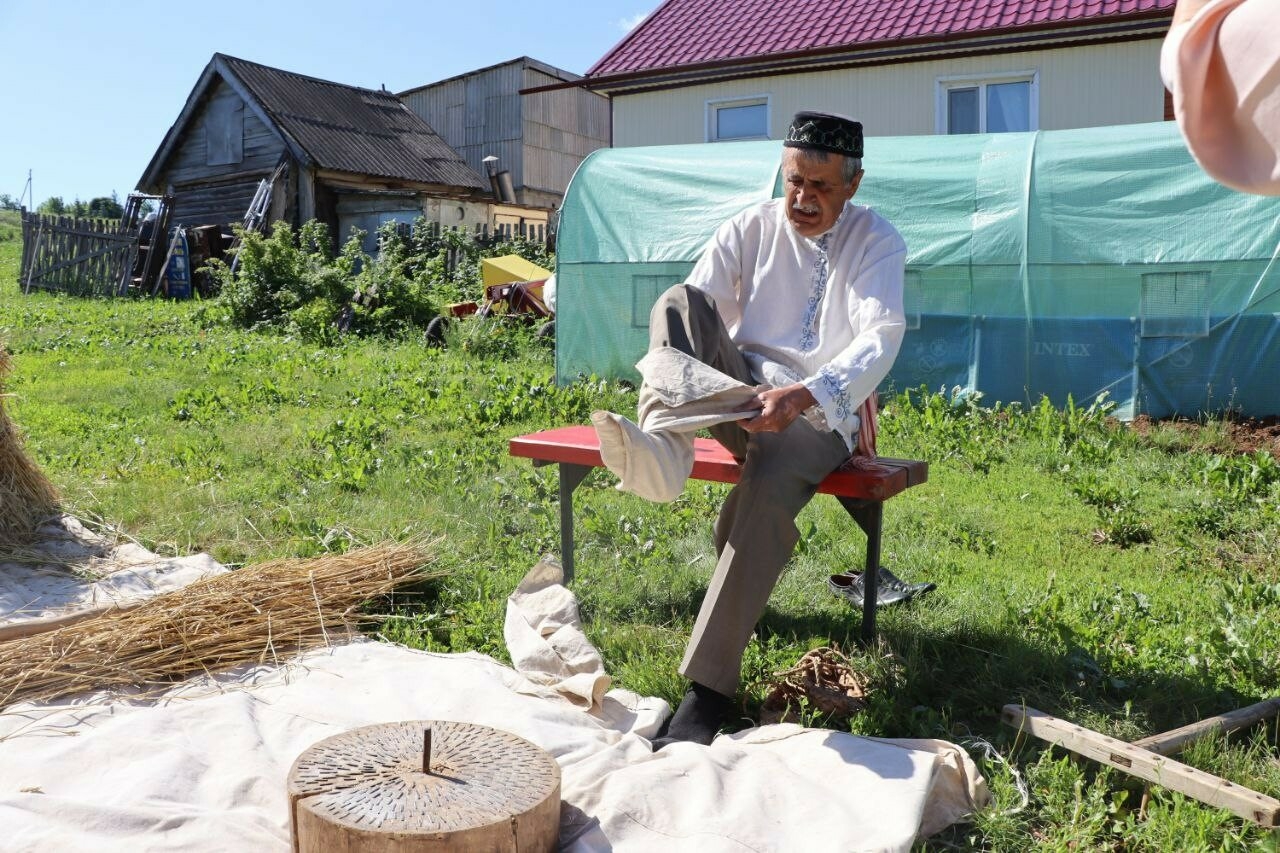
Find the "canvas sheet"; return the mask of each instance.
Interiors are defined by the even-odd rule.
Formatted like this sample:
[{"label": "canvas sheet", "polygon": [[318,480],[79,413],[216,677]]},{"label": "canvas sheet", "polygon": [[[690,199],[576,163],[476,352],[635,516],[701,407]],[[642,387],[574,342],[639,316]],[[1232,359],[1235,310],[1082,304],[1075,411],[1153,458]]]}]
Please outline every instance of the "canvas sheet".
[{"label": "canvas sheet", "polygon": [[917,834],[938,831],[985,801],[985,785],[965,752],[942,741],[888,741],[778,724],[718,738],[711,747],[680,743],[654,755],[648,742],[669,710],[664,702],[609,687],[603,664],[578,625],[576,602],[546,562],[538,566],[510,599],[505,632],[518,670],[478,654],[434,654],[371,641],[314,651],[285,666],[260,666],[185,683],[158,700],[139,702],[90,695],[62,705],[13,705],[0,714],[0,821],[6,851],[286,851],[290,848],[286,777],[295,758],[316,741],[355,727],[402,720],[464,720],[510,731],[550,751],[562,768],[561,848],[573,851],[909,850]]},{"label": "canvas sheet", "polygon": [[117,543],[85,528],[76,518],[64,515],[39,527],[40,539],[23,553],[21,562],[7,562],[0,554],[0,641],[62,624],[71,617],[112,607],[132,607],[158,594],[177,590],[195,581],[229,571],[207,554],[171,558],[159,556],[132,542]]}]

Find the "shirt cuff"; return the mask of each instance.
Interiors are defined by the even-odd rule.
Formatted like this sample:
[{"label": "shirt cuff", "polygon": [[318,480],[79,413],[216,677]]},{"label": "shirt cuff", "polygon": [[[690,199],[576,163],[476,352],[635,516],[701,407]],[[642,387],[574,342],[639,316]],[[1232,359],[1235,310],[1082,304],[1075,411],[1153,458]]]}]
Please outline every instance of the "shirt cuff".
[{"label": "shirt cuff", "polygon": [[802,384],[806,387],[818,402],[828,423],[834,425],[846,423],[854,413],[856,407],[848,391],[848,383],[829,366],[823,366],[815,375],[802,380]]}]

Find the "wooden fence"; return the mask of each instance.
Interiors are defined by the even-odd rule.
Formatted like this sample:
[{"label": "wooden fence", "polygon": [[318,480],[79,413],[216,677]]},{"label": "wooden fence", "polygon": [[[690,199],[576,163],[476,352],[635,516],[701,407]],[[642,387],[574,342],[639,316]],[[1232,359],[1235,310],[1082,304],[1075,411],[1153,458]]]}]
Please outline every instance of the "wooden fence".
[{"label": "wooden fence", "polygon": [[[61,292],[81,296],[116,296],[132,292],[153,293],[151,285],[163,274],[165,240],[154,243],[146,254],[140,279],[134,277],[134,262],[138,259],[141,227],[140,216],[127,214],[122,223],[33,213],[23,209],[21,213],[23,245],[18,284],[24,293],[36,289]],[[487,249],[518,238],[544,244],[548,251],[554,251],[555,232],[541,223],[500,223],[491,228],[487,225],[468,230],[468,236],[481,247]],[[155,233],[168,234],[169,197],[161,201]],[[461,230],[430,223],[426,227],[428,237],[440,239],[449,231]],[[453,270],[463,257],[459,248],[449,247],[447,269]],[[411,233],[410,225],[399,226],[406,237]]]},{"label": "wooden fence", "polygon": [[[477,244],[484,248],[489,248],[500,243],[520,239],[543,244],[549,252],[554,251],[555,231],[543,223],[498,223],[491,228],[488,224],[468,228],[464,226],[443,226],[438,223],[429,222],[422,225],[428,237],[438,239],[448,232],[468,233]],[[398,223],[398,230],[404,236],[409,236],[413,231],[413,226],[407,223]]]},{"label": "wooden fence", "polygon": [[37,289],[63,292],[75,295],[116,295],[127,290],[138,245],[139,229],[111,221],[32,213],[23,208],[21,213],[23,244],[18,283],[24,293]]},{"label": "wooden fence", "polygon": [[[548,253],[554,253],[556,236],[554,228],[546,226],[542,223],[499,223],[492,228],[488,225],[477,226],[473,229],[456,226],[442,226],[437,223],[426,223],[424,227],[429,238],[440,239],[448,232],[467,233],[477,245],[486,250],[518,238],[542,244]],[[451,273],[463,259],[463,251],[455,246],[450,246],[446,251],[446,270]],[[406,223],[402,223],[397,227],[401,235],[407,237],[412,234],[412,226]]]}]

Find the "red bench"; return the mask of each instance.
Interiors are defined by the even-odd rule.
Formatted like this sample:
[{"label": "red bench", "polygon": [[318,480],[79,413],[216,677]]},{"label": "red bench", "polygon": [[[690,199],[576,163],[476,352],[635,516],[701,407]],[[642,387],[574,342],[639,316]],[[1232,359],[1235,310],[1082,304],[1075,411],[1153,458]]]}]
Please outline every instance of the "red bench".
[{"label": "red bench", "polygon": [[[927,462],[880,457],[872,461],[860,461],[857,466],[848,465],[832,473],[819,486],[818,493],[834,495],[867,536],[862,633],[863,642],[873,642],[875,637],[875,614],[884,501],[927,480]],[[591,426],[570,426],[520,436],[509,440],[510,455],[532,459],[535,466],[559,465],[561,554],[567,584],[574,575],[573,492],[592,468],[603,466],[596,434]],[[727,450],[713,439],[695,439],[695,459],[691,479],[735,484],[740,476],[740,467]]]}]

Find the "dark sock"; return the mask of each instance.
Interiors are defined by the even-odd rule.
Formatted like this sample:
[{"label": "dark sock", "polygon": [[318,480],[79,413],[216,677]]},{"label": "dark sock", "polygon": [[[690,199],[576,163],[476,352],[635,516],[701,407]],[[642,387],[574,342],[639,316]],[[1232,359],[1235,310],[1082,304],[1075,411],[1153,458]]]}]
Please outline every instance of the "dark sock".
[{"label": "dark sock", "polygon": [[728,716],[732,707],[733,699],[695,682],[690,686],[675,713],[653,742],[655,752],[677,741],[685,741],[709,745]]}]

